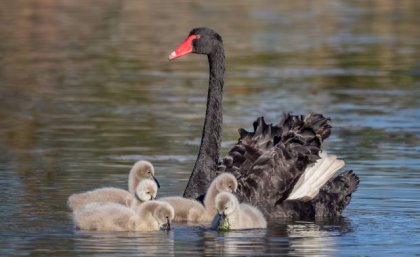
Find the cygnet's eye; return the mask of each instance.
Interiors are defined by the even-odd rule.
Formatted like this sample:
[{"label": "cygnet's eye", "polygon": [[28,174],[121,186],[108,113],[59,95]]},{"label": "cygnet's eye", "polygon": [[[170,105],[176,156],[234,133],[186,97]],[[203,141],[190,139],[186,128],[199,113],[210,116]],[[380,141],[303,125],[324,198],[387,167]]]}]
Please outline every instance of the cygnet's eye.
[{"label": "cygnet's eye", "polygon": [[145,193],[150,194],[149,190],[148,192]]},{"label": "cygnet's eye", "polygon": [[148,171],[148,174],[151,174],[151,171]]}]

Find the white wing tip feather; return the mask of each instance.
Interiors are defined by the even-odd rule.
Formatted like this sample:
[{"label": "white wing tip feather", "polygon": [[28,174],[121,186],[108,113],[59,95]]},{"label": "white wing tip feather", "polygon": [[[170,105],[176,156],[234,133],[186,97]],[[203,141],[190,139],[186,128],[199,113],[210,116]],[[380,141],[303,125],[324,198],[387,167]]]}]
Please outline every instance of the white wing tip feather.
[{"label": "white wing tip feather", "polygon": [[318,193],[321,187],[331,178],[335,175],[338,170],[342,168],[346,163],[342,160],[338,160],[335,155],[328,155],[325,151],[320,154],[321,159],[320,159],[312,166],[307,168],[301,176],[287,199],[290,200],[303,198],[307,198],[311,199],[315,197]]}]

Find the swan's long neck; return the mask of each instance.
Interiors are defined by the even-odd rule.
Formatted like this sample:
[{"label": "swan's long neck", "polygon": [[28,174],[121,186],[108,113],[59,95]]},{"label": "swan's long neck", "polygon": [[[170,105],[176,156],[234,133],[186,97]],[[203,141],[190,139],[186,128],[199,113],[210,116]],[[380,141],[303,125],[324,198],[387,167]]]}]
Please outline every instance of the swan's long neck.
[{"label": "swan's long neck", "polygon": [[128,187],[129,191],[131,194],[135,192],[136,187],[138,184],[140,179],[136,176],[136,170],[134,166],[133,166],[131,170],[130,170],[128,182]]},{"label": "swan's long neck", "polygon": [[212,179],[216,177],[216,170],[219,157],[219,150],[221,142],[222,120],[222,100],[224,80],[225,60],[223,45],[222,44],[215,46],[213,53],[208,55],[208,59],[210,71],[207,105],[201,143],[197,159],[195,165],[184,193],[184,197],[196,199],[197,198],[205,193],[205,191]]},{"label": "swan's long neck", "polygon": [[[243,214],[242,215],[242,210],[241,210],[239,202],[235,202],[234,204],[235,208],[235,211],[229,215],[228,216],[230,220],[231,224],[232,223],[240,222],[241,218]],[[233,223],[232,225],[234,225]]]},{"label": "swan's long neck", "polygon": [[205,196],[204,200],[204,204],[205,208],[210,215],[213,216],[215,215],[217,211],[215,205],[215,200],[216,196],[219,192],[216,187],[217,179],[215,179],[210,185]]}]

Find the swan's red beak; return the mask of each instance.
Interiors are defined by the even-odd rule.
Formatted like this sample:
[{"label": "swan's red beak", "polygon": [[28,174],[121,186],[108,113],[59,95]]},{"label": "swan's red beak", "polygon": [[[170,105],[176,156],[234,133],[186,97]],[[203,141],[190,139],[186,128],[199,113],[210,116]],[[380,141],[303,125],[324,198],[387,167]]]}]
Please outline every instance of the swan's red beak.
[{"label": "swan's red beak", "polygon": [[192,41],[200,37],[198,36],[200,35],[190,35],[168,56],[169,60],[172,60],[179,57],[183,56],[192,52],[193,48]]}]

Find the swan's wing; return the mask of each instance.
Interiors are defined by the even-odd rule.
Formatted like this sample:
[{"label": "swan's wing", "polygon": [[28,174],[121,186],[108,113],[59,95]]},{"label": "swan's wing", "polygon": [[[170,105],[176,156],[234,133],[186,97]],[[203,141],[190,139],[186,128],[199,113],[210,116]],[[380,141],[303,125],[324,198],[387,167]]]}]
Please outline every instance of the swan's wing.
[{"label": "swan's wing", "polygon": [[359,182],[358,176],[351,170],[342,173],[336,177],[331,179],[323,186],[321,188],[317,197],[312,200],[316,217],[328,217],[339,216],[347,205],[350,203],[352,194],[354,192],[357,190]]},{"label": "swan's wing", "polygon": [[263,211],[267,218],[275,218],[310,219],[317,218],[336,217],[340,216],[345,208],[350,202],[352,193],[356,191],[359,183],[359,179],[357,175],[350,170],[343,173],[331,179],[324,185],[321,188],[318,195],[313,199],[309,201],[295,200],[285,200],[273,206],[269,206]]},{"label": "swan's wing", "polygon": [[297,116],[286,114],[283,120],[276,125],[266,124],[263,118],[258,118],[254,123],[254,132],[249,132],[242,129],[239,130],[240,138],[238,142],[223,160],[219,167],[219,171],[232,172],[238,180],[238,198],[242,201],[258,206],[264,211],[268,206],[272,206],[284,200],[290,192],[296,182],[307,166],[312,164],[318,159],[322,141],[329,136],[331,128],[329,124],[329,120],[320,114],[310,114],[306,116]]}]

